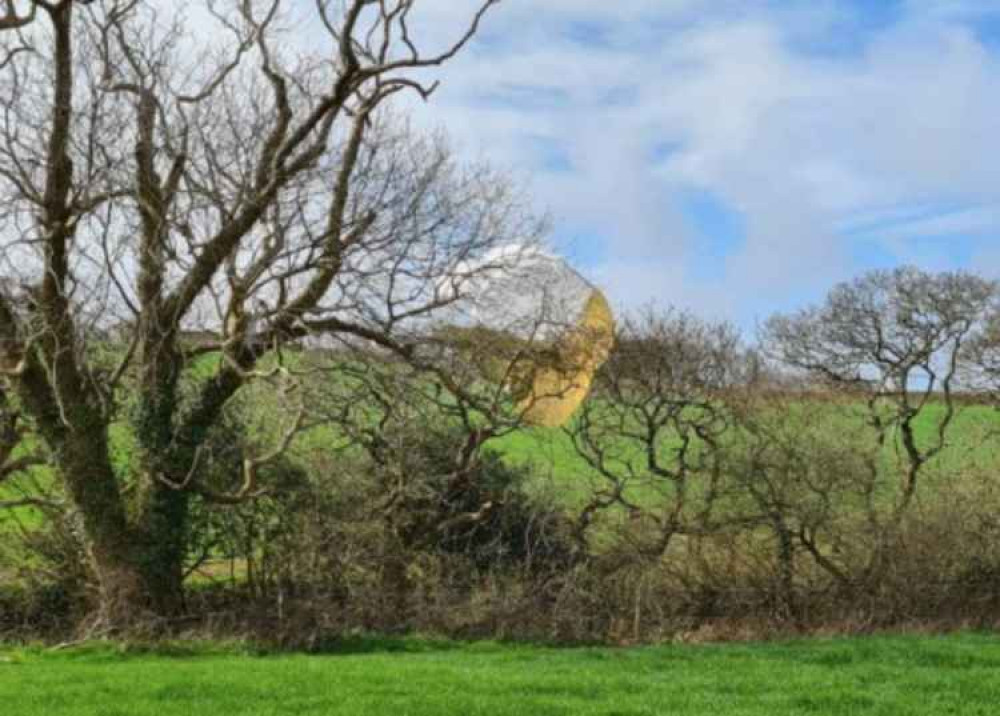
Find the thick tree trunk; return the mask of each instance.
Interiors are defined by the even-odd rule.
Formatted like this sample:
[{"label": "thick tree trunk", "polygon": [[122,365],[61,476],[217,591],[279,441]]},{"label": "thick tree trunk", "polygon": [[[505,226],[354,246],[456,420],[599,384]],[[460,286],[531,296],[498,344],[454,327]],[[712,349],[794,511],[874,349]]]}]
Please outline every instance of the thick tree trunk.
[{"label": "thick tree trunk", "polygon": [[188,496],[148,482],[140,492],[140,503],[130,519],[118,476],[112,467],[106,422],[98,410],[81,398],[69,415],[64,415],[40,381],[44,374],[34,364],[25,377],[22,399],[35,417],[61,476],[72,504],[81,517],[85,545],[98,586],[97,616],[101,625],[113,629],[129,629],[152,618],[174,615],[182,606],[182,577]]},{"label": "thick tree trunk", "polygon": [[85,543],[99,587],[98,615],[101,623],[111,628],[125,628],[148,615],[152,604],[140,556],[140,546],[128,522],[118,483],[110,462],[106,442],[100,434],[88,436],[70,434],[57,452],[57,461],[72,501],[82,518]]},{"label": "thick tree trunk", "polygon": [[19,397],[27,412],[33,417],[48,448],[71,503],[80,516],[84,541],[98,585],[100,620],[117,625],[129,621],[145,602],[145,580],[141,571],[135,535],[129,521],[119,482],[111,463],[106,419],[97,406],[95,396],[81,390],[70,365],[62,364],[61,400],[48,378],[49,374],[35,354],[28,354],[24,373],[17,385]]},{"label": "thick tree trunk", "polygon": [[160,616],[167,617],[173,616],[182,611],[184,605],[183,582],[184,561],[187,549],[189,493],[156,486],[146,498],[142,528],[144,538],[139,557],[144,587],[146,591],[149,609]]},{"label": "thick tree trunk", "polygon": [[176,336],[172,330],[163,331],[160,325],[143,325],[139,406],[135,417],[134,428],[139,450],[140,480],[135,509],[136,532],[141,534],[140,567],[150,609],[161,616],[175,615],[183,608],[183,570],[188,535],[189,491],[169,486],[183,482],[192,468],[194,453],[185,436],[177,436],[175,428],[178,405],[177,385],[182,362],[176,348]]},{"label": "thick tree trunk", "polygon": [[71,421],[73,428],[69,429],[50,411],[56,408],[36,400],[34,415],[42,415],[43,434],[50,447],[72,503],[81,516],[85,543],[99,587],[98,617],[102,624],[113,629],[127,629],[156,617],[168,617],[177,613],[183,606],[182,582],[187,530],[188,494],[167,488],[148,475],[141,480],[133,510],[126,505],[119,477],[112,468],[106,423],[95,410],[77,410]]},{"label": "thick tree trunk", "polygon": [[180,571],[163,571],[142,549],[130,549],[126,545],[122,550],[113,551],[92,549],[94,565],[100,588],[99,601],[95,614],[97,625],[103,630],[120,633],[138,630],[147,631],[160,629],[165,621],[180,613],[183,605]]}]

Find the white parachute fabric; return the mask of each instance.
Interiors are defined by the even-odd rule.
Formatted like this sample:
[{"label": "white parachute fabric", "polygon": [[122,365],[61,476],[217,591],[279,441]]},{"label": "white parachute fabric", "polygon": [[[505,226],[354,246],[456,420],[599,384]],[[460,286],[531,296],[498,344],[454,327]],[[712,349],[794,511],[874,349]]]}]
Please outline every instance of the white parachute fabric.
[{"label": "white parachute fabric", "polygon": [[557,427],[565,423],[588,394],[595,373],[607,357],[613,339],[614,323],[612,313],[602,293],[560,258],[534,247],[510,246],[487,255],[473,264],[459,266],[442,289],[460,297],[456,305],[461,311],[451,317],[452,324],[487,329],[497,334],[515,337],[524,347],[516,370],[499,369],[498,375],[518,375],[517,383],[509,386],[527,423]]}]

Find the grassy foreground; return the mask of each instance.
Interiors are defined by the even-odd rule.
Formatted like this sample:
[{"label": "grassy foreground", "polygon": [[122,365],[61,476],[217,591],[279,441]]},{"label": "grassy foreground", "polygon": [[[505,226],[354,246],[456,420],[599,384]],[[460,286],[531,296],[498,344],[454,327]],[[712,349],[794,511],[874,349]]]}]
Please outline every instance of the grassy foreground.
[{"label": "grassy foreground", "polygon": [[945,637],[886,637],[757,645],[681,646],[632,649],[557,649],[491,644],[463,645],[414,641],[349,643],[329,655],[244,655],[232,650],[201,648],[159,653],[121,653],[104,646],[61,652],[0,650],[0,705],[8,716],[123,716],[188,714],[342,714],[407,716],[604,714],[608,716],[667,714],[772,715],[783,714],[996,714],[1000,698],[1000,638],[977,635]]}]

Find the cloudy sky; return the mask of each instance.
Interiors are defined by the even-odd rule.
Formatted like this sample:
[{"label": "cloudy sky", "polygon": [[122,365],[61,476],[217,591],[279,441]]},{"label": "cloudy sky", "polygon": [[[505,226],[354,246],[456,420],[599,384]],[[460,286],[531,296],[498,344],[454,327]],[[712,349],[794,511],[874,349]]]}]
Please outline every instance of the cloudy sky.
[{"label": "cloudy sky", "polygon": [[[540,208],[552,213],[554,244],[623,307],[658,300],[748,325],[772,312],[819,298],[835,282],[870,268],[910,263],[933,269],[968,267],[993,275],[1000,266],[1000,0],[503,0],[471,49],[441,72],[442,88],[429,105],[418,109],[420,123],[445,127],[462,151],[511,168],[529,184]],[[424,0],[424,38],[445,38],[471,10],[475,0]]]}]

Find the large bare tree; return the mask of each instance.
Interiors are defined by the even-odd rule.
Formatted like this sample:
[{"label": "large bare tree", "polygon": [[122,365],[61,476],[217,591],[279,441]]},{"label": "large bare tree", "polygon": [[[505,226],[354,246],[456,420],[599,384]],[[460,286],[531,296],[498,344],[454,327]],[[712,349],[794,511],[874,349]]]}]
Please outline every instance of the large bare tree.
[{"label": "large bare tree", "polygon": [[[318,334],[369,342],[406,359],[413,352],[407,338],[431,312],[462,298],[469,267],[501,243],[533,236],[538,228],[509,184],[484,167],[461,168],[440,141],[420,138],[383,110],[397,93],[432,94],[432,71],[463,50],[496,0],[470,0],[466,28],[432,53],[420,50],[415,0],[317,0],[315,4],[262,0],[207,1],[197,8],[198,28],[158,3],[139,0],[7,0],[0,23],[3,67],[0,77],[0,277],[0,363],[4,385],[0,480],[44,458],[54,466],[71,509],[78,513],[100,587],[101,616],[110,624],[126,623],[140,613],[171,613],[180,603],[185,524],[192,494],[226,503],[251,498],[262,490],[257,474],[302,423],[291,416],[275,445],[247,457],[240,484],[228,493],[213,492],[199,480],[199,450],[227,402],[247,383],[284,375],[276,355],[291,341]],[[133,425],[138,464],[125,475],[115,471],[110,453],[109,426],[125,418]],[[310,51],[295,51],[289,27],[308,27]],[[25,448],[44,447],[44,457]]]}]

